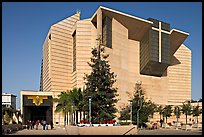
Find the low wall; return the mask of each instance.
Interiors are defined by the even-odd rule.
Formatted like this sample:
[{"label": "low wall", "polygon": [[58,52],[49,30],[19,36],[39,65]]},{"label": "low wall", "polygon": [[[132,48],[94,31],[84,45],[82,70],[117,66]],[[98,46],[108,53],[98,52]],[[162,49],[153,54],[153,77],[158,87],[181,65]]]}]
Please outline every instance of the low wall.
[{"label": "low wall", "polygon": [[78,134],[81,135],[133,135],[137,134],[137,129],[135,125],[130,125],[126,126],[108,126],[92,127],[78,127]]}]

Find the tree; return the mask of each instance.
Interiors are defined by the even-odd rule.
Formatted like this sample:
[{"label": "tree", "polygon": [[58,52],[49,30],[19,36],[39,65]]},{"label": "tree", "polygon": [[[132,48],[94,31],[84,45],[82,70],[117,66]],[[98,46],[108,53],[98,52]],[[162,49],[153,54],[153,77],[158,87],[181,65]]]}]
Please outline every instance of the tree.
[{"label": "tree", "polygon": [[164,107],[163,112],[164,117],[166,117],[166,124],[167,122],[167,118],[170,117],[173,110],[172,111],[172,106],[170,105],[168,105]]},{"label": "tree", "polygon": [[84,105],[83,109],[87,112],[88,112],[88,100],[89,96],[91,96],[92,102],[91,107],[92,111],[91,109],[92,114],[91,115],[92,119],[92,123],[97,123],[101,121],[107,121],[115,118],[116,116],[115,114],[117,111],[115,104],[118,100],[116,97],[118,96],[117,92],[117,88],[114,88],[113,85],[116,81],[116,76],[114,72],[110,72],[110,66],[107,61],[108,55],[103,55],[102,58],[100,53],[104,53],[105,48],[104,47],[100,48],[101,44],[101,39],[100,37],[98,38],[99,44],[99,48],[93,48],[91,54],[92,52],[91,62],[87,64],[92,68],[92,70],[91,74],[85,74],[85,82],[84,99]]},{"label": "tree", "polygon": [[197,117],[197,124],[198,122],[198,117],[201,113],[201,109],[199,109],[199,105],[197,105],[197,106],[193,108],[192,113],[194,117]]},{"label": "tree", "polygon": [[119,120],[126,120],[126,123],[128,119],[129,121],[130,117],[130,106],[126,106],[123,108],[122,109],[120,112],[120,115]]},{"label": "tree", "polygon": [[187,115],[192,115],[191,114],[191,105],[189,100],[187,103],[183,103],[182,108],[183,114],[185,114],[186,116],[186,126],[187,124]]},{"label": "tree", "polygon": [[163,110],[163,106],[162,105],[158,105],[156,111],[159,112],[160,118],[161,121],[161,117]]},{"label": "tree", "polygon": [[176,116],[176,118],[180,118],[181,112],[181,108],[179,106],[175,106],[174,109],[174,111],[173,111]]},{"label": "tree", "polygon": [[70,95],[69,91],[65,92],[60,92],[62,93],[58,95],[58,98],[53,98],[53,102],[57,102],[56,108],[55,112],[62,112],[64,115],[64,123],[65,121],[64,125],[66,124],[66,120],[68,122],[66,117],[68,117],[68,112],[71,112],[72,101]]},{"label": "tree", "polygon": [[10,117],[7,111],[6,110],[4,117],[5,122],[4,120],[5,124],[9,124],[10,120]]},{"label": "tree", "polygon": [[83,109],[82,110],[83,106],[83,94],[81,90],[81,88],[74,88],[73,90],[69,90],[71,91],[69,92],[72,104],[72,106],[73,104],[76,110],[76,115],[77,113],[76,117],[76,121],[78,121],[78,110],[80,113],[80,121],[81,119],[81,112]]},{"label": "tree", "polygon": [[[145,92],[143,88],[142,87],[142,83],[140,82],[136,82],[134,90],[134,95],[132,100],[133,102],[132,101],[133,112],[133,116],[137,116],[137,111],[139,110],[139,123],[138,124],[140,125],[144,123],[145,122],[147,122],[149,117],[152,116],[156,109],[156,104],[155,104],[150,100],[146,101],[144,96],[145,94]],[[134,120],[137,124],[136,120],[137,122],[137,117],[133,117],[133,122]],[[139,108],[140,108],[141,108],[140,111]]]}]

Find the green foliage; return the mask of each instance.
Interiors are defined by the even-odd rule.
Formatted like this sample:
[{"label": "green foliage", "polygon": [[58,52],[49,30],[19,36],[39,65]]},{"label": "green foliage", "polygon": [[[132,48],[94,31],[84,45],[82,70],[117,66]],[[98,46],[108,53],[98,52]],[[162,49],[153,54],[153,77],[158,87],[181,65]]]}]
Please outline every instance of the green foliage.
[{"label": "green foliage", "polygon": [[58,98],[54,98],[53,101],[56,102],[57,102],[56,108],[55,112],[61,112],[62,111],[64,113],[70,112],[71,110],[72,100],[71,100],[69,91],[65,92],[60,92],[62,93],[58,95]]},{"label": "green foliage", "polygon": [[120,111],[120,115],[119,120],[126,120],[126,121],[130,119],[130,106],[127,106],[121,109],[123,110]]},{"label": "green foliage", "polygon": [[10,107],[6,108],[6,110],[9,116],[12,117],[13,115],[14,110],[12,106],[8,106]]},{"label": "green foliage", "polygon": [[163,112],[163,106],[162,105],[158,105],[156,109],[156,112],[159,112],[160,118],[161,120],[161,116]]},{"label": "green foliage", "polygon": [[120,125],[129,125],[131,123],[129,122],[119,122]]},{"label": "green foliage", "polygon": [[183,103],[182,108],[183,114],[185,114],[186,116],[186,125],[187,123],[187,115],[192,115],[191,114],[192,111],[191,110],[192,107],[189,100],[187,103]]},{"label": "green foliage", "polygon": [[61,110],[64,114],[65,113],[73,111],[71,110],[72,108],[71,109],[72,105],[74,107],[74,111],[77,110],[82,110],[83,103],[82,105],[83,95],[81,89],[73,88],[75,89],[65,92],[60,92],[62,93],[58,95],[58,98],[54,98],[53,101],[56,102],[57,102],[57,104],[55,112],[60,112]]},{"label": "green foliage", "polygon": [[173,111],[177,118],[180,118],[181,112],[181,108],[179,106],[175,106]]},{"label": "green foliage", "polygon": [[92,62],[88,63],[92,70],[91,74],[85,74],[84,80],[85,79],[86,80],[85,85],[86,87],[84,91],[83,90],[84,95],[83,108],[84,111],[88,112],[88,99],[90,95],[92,99],[91,109],[92,107],[92,115],[91,113],[92,119],[92,123],[98,123],[99,121],[110,120],[115,118],[116,116],[114,113],[118,112],[115,106],[115,104],[119,100],[115,98],[118,96],[117,92],[117,88],[112,87],[113,85],[116,81],[116,76],[114,72],[110,72],[110,66],[106,60],[108,56],[102,56],[102,58],[101,58],[99,53],[104,53],[104,48],[100,48],[100,52],[96,49],[98,48],[93,48],[91,54],[92,53],[91,61]]},{"label": "green foliage", "polygon": [[172,106],[170,105],[168,105],[164,107],[163,112],[163,116],[166,117],[166,124],[167,122],[167,118],[173,115],[171,115],[171,114],[173,110],[172,111]]},{"label": "green foliage", "polygon": [[201,108],[200,110],[198,104],[197,106],[193,108],[192,112],[193,116],[199,116],[201,113]]},{"label": "green foliage", "polygon": [[[132,101],[133,118],[133,123],[136,123],[137,121],[137,111],[139,110],[139,120],[139,124],[141,124],[148,121],[148,118],[151,117],[156,110],[156,104],[154,104],[151,100],[147,101],[144,98],[144,94],[145,94],[141,83],[137,82],[135,85],[134,91],[134,95]],[[124,118],[129,119],[129,114],[130,116],[129,111],[130,113],[129,108],[129,106],[124,107],[126,108],[122,108],[122,111],[120,113],[120,119],[121,117],[124,121]],[[141,108],[140,111],[139,108],[140,108]]]},{"label": "green foliage", "polygon": [[5,113],[4,120],[6,124],[9,124],[10,121],[10,117],[7,111]]},{"label": "green foliage", "polygon": [[79,89],[75,88],[73,90],[69,90],[71,91],[69,92],[71,101],[74,106],[76,110],[82,111],[83,104],[82,100],[83,102],[83,94],[80,88]]},{"label": "green foliage", "polygon": [[190,115],[191,115],[191,110],[192,106],[191,106],[190,102],[186,103],[183,103],[182,108],[183,114]]}]

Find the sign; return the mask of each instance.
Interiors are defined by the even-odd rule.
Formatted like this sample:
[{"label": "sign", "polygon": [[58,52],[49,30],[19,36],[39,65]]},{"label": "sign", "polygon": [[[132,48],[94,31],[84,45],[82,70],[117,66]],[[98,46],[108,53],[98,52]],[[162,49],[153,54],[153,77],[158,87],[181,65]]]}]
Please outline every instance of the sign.
[{"label": "sign", "polygon": [[34,95],[32,96],[27,96],[28,99],[32,99],[32,102],[37,106],[41,106],[39,105],[43,103],[43,99],[48,99],[48,97],[46,96],[40,96],[36,95],[38,96]]}]

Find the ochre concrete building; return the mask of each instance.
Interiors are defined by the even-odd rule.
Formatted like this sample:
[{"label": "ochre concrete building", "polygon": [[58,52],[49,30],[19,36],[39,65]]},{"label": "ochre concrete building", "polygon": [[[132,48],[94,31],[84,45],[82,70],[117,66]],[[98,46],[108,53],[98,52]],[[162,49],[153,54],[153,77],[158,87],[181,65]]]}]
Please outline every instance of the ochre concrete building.
[{"label": "ochre concrete building", "polygon": [[[136,82],[141,81],[144,89],[146,98],[149,99],[158,104],[165,105],[180,105],[185,101],[191,99],[191,50],[183,44],[183,43],[189,34],[180,30],[174,29],[168,23],[151,18],[143,19],[104,7],[100,6],[94,14],[90,18],[81,20],[79,12],[67,18],[56,23],[51,26],[43,45],[43,55],[41,71],[41,75],[40,92],[45,95],[47,94],[56,97],[61,91],[65,91],[75,88],[73,87],[84,88],[84,80],[83,78],[85,73],[90,73],[91,69],[87,63],[90,62],[91,53],[91,49],[98,46],[96,39],[101,35],[105,46],[105,52],[110,55],[108,59],[111,67],[111,71],[117,75],[117,80],[114,86],[118,88],[119,98],[120,99],[116,106],[119,108],[129,103],[129,97],[127,92],[133,93],[135,84]],[[56,104],[54,102],[52,112],[54,123],[63,123],[63,115],[54,112]],[[30,92],[23,91],[24,96]]]}]

